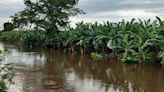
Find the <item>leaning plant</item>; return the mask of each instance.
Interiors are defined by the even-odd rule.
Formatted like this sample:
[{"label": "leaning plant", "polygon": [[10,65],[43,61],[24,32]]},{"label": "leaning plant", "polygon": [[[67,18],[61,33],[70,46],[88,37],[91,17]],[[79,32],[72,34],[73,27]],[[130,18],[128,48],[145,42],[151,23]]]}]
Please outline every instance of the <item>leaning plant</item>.
[{"label": "leaning plant", "polygon": [[10,85],[12,82],[14,76],[14,72],[13,67],[11,64],[7,64],[5,61],[3,52],[0,50],[0,92],[8,92],[8,89]]}]

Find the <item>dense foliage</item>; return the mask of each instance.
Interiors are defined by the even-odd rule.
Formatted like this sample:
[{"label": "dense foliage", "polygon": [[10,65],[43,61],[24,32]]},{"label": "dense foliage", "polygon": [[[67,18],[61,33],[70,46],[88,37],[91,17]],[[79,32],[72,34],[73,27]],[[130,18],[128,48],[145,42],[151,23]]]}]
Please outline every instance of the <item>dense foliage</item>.
[{"label": "dense foliage", "polygon": [[[20,31],[7,32],[2,33],[1,39],[13,40],[15,36],[15,38],[24,41],[22,42],[26,42],[31,45],[35,44],[35,46],[54,47],[59,48],[57,47],[64,48],[69,48],[70,51],[75,52],[75,51],[83,53],[89,53],[93,52],[104,53],[110,54],[108,53],[114,53],[122,62],[135,63],[159,63],[164,64],[164,21],[157,17],[157,19],[153,21],[150,20],[144,21],[132,19],[133,20],[129,22],[123,21],[116,23],[105,22],[104,24],[94,23],[95,24],[81,22],[76,25],[76,28],[73,28],[69,27],[66,31],[62,31],[56,34],[55,33],[48,37],[44,31],[36,31],[38,30],[25,32]],[[14,37],[12,38],[11,39],[12,34]]]},{"label": "dense foliage", "polygon": [[28,27],[32,27],[32,26],[38,29],[46,29],[47,33],[50,34],[53,32],[59,31],[60,30],[66,27],[69,22],[69,20],[68,22],[70,16],[74,16],[78,14],[84,13],[83,11],[78,8],[75,7],[78,2],[78,0],[24,0],[24,3],[26,7],[23,11],[19,11],[21,12],[15,14],[15,15],[10,18],[12,18],[12,22],[17,28],[20,27],[27,26],[28,24]]},{"label": "dense foliage", "polygon": [[8,22],[4,23],[3,27],[4,25],[4,30],[2,31],[10,31],[14,29],[14,25],[12,24],[13,23]]}]

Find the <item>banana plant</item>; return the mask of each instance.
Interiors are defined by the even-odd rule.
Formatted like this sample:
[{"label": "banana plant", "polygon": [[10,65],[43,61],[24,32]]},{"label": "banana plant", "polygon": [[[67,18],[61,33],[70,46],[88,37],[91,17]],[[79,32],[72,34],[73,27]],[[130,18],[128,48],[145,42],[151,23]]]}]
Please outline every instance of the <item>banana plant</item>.
[{"label": "banana plant", "polygon": [[[133,34],[133,35],[136,41],[135,43],[137,48],[137,50],[133,50],[133,53],[131,53],[135,56],[135,60],[136,58],[138,62],[139,60],[139,63],[149,63],[151,60],[151,64],[153,60],[152,57],[153,56],[152,52],[151,52],[149,47],[151,46],[155,46],[158,41],[158,40],[153,37],[153,36],[152,34],[149,38],[149,36],[151,33],[148,28],[150,25],[149,26],[149,21],[146,22],[146,20],[144,23],[140,23],[138,27],[139,31],[138,31],[135,33],[130,32]],[[151,30],[152,32],[152,29]]]},{"label": "banana plant", "polygon": [[73,28],[69,28],[68,33],[68,39],[66,39],[64,46],[70,47],[69,48],[69,50],[73,52],[75,52],[75,47],[77,46],[75,46],[78,41],[80,40],[79,35],[79,33],[75,30]]},{"label": "banana plant", "polygon": [[160,53],[159,51],[158,58],[161,58],[161,62],[160,62],[163,66],[164,64],[164,51],[161,51]]},{"label": "banana plant", "polygon": [[100,30],[95,30],[96,34],[95,39],[95,44],[94,45],[95,49],[100,48],[102,48],[102,51],[105,52],[105,49],[108,48],[112,50],[114,48],[109,47],[109,43],[112,41],[113,43],[115,41],[117,32],[114,27],[114,23],[112,23],[106,22],[108,23],[104,23],[104,27],[103,25],[99,25],[99,29],[102,29]]},{"label": "banana plant", "polygon": [[46,37],[46,35],[44,31],[36,30],[38,31],[32,30],[28,31],[25,31],[24,35],[23,33],[22,36],[23,34],[22,38],[23,42],[28,45],[31,46],[39,46],[40,44],[40,46],[44,45]]},{"label": "banana plant", "polygon": [[124,33],[126,34],[122,34],[118,35],[121,37],[119,37],[120,39],[120,43],[122,44],[118,44],[113,47],[117,48],[117,50],[123,50],[123,53],[120,58],[122,62],[136,62],[137,61],[136,58],[135,59],[133,55],[134,49],[135,47],[136,49],[136,46],[133,41],[133,40],[130,39],[131,34],[129,33]]},{"label": "banana plant", "polygon": [[78,27],[78,32],[80,32],[80,37],[79,35],[80,40],[75,44],[80,47],[80,51],[83,55],[86,51],[87,52],[88,49],[92,47],[92,42],[94,38],[95,33],[92,29],[91,31],[91,26],[90,28],[91,24],[82,24],[78,25],[77,29]]},{"label": "banana plant", "polygon": [[161,48],[159,49],[161,49],[159,53],[158,54],[158,58],[162,59],[161,60],[160,64],[161,63],[164,67],[164,38],[162,39],[161,39],[159,43]]}]

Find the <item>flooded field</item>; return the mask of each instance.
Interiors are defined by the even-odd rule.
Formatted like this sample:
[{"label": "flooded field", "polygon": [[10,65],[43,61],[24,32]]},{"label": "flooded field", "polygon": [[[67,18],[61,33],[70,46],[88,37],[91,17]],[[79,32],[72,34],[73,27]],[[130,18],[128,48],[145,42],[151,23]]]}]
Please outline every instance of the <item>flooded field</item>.
[{"label": "flooded field", "polygon": [[26,49],[20,46],[23,45],[14,45],[0,42],[0,47],[3,48],[8,49],[9,53],[6,56],[5,60],[8,62],[13,63],[15,67],[16,75],[14,79],[15,84],[11,85],[9,92],[164,92],[164,84],[163,86],[164,78],[164,73],[161,68],[162,67],[156,66],[144,66],[133,64],[126,64],[118,62],[115,58],[106,57],[101,61],[92,61],[91,56],[76,54],[78,53],[70,53],[66,51],[62,50],[54,50],[48,49],[50,50],[34,49]]}]

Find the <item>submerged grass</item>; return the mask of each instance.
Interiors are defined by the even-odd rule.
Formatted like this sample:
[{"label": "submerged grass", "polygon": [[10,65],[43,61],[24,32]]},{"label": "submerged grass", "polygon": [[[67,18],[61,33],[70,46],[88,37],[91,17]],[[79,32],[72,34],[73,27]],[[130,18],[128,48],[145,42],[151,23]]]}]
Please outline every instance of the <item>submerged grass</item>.
[{"label": "submerged grass", "polygon": [[92,52],[91,55],[92,59],[95,61],[101,60],[103,58],[102,54],[96,53],[97,52]]}]

